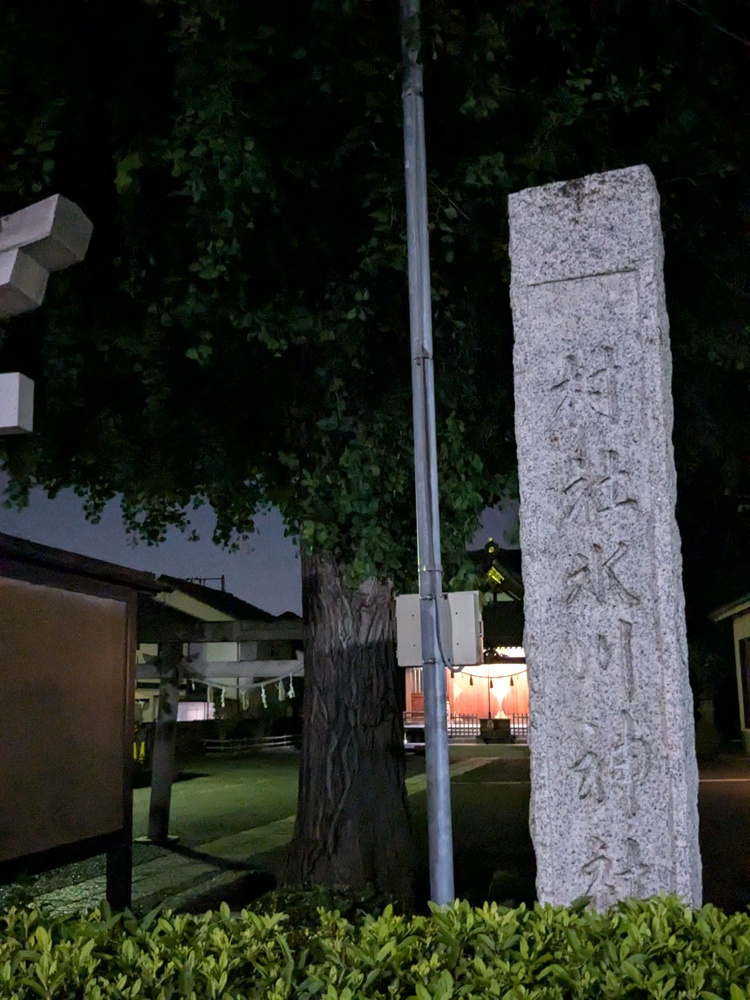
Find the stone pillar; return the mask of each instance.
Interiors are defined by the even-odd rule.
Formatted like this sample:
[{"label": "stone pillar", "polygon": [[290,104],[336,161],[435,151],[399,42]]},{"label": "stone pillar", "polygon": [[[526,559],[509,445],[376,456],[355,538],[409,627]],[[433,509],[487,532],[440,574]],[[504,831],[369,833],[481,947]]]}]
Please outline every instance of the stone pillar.
[{"label": "stone pillar", "polygon": [[600,910],[621,899],[673,892],[694,905],[701,905],[701,888],[692,697],[689,689],[679,535],[674,515],[676,488],[672,441],[671,360],[662,273],[663,255],[658,196],[649,168],[640,166],[512,194],[509,202],[516,414],[526,627],[524,639],[530,682],[531,825],[537,860],[537,891],[541,901],[565,905],[586,894]]}]

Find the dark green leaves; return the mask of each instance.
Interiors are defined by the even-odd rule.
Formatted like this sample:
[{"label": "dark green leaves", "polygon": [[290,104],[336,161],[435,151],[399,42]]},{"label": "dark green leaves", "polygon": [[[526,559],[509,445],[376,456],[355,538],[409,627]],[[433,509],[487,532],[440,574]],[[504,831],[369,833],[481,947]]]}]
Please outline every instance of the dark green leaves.
[{"label": "dark green leaves", "polygon": [[405,917],[388,908],[371,916],[372,901],[341,898],[342,909],[330,911],[315,905],[330,902],[330,895],[315,890],[297,894],[290,916],[277,912],[231,914],[227,907],[197,917],[167,913],[138,923],[131,915],[113,916],[98,911],[64,920],[46,921],[37,910],[11,910],[0,916],[0,996],[85,996],[91,1000],[141,996],[213,998],[353,998],[366,996],[372,1000],[418,1000],[461,998],[468,1000],[586,1000],[593,996],[612,1000],[717,1000],[744,1000],[750,967],[750,921],[747,914],[725,915],[711,906],[695,912],[670,897],[627,903],[605,915],[540,906],[510,910],[487,904],[479,910],[459,902],[443,910],[434,908],[429,916]]}]

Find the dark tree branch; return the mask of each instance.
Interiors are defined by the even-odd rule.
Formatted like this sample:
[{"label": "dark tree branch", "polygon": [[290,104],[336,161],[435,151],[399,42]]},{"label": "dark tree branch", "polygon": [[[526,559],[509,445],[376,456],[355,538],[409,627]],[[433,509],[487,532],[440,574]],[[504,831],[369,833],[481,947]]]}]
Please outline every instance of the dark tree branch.
[{"label": "dark tree branch", "polygon": [[[715,21],[711,21],[712,26],[718,31],[739,42],[750,49],[750,40],[744,38],[730,31]],[[699,9],[684,0],[677,0],[677,3],[681,5],[695,14],[702,17],[708,17],[707,12]]]}]

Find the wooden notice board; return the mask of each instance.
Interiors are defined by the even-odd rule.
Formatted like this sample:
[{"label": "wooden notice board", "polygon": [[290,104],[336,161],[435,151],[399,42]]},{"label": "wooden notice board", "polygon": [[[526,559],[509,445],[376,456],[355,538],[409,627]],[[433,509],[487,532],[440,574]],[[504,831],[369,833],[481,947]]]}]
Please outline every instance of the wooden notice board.
[{"label": "wooden notice board", "polygon": [[125,712],[123,678],[127,639],[127,606],[124,602],[10,579],[0,579],[0,852],[0,861],[120,830],[124,824],[122,786]]},{"label": "wooden notice board", "polygon": [[36,871],[97,854],[107,854],[107,897],[115,906],[129,906],[132,851],[132,743],[137,594],[165,590],[153,576],[0,534],[0,881],[7,881],[23,871]]}]

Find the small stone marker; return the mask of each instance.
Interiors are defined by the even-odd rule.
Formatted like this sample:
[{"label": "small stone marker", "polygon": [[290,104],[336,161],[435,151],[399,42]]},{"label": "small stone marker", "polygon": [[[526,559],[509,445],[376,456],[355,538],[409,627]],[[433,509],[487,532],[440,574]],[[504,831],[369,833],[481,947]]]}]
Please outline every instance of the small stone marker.
[{"label": "small stone marker", "polygon": [[640,166],[523,191],[510,197],[511,295],[515,336],[514,365],[526,627],[524,640],[530,680],[531,826],[537,861],[537,891],[541,901],[565,905],[586,894],[600,910],[623,898],[674,892],[696,907],[701,901],[701,868],[698,843],[697,778],[691,693],[689,689],[679,535],[674,515],[676,484],[672,445],[671,361],[662,274],[663,252],[657,191],[649,168]]}]

